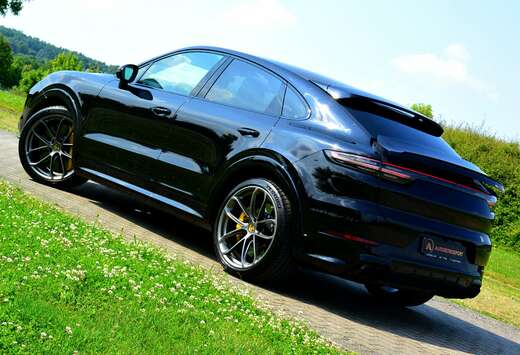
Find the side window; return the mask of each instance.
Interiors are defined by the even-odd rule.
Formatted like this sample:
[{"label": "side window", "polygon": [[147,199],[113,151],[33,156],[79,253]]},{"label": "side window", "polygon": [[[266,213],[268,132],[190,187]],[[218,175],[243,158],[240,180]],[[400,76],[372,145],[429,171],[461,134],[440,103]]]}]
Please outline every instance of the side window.
[{"label": "side window", "polygon": [[281,94],[284,83],[274,76],[255,66],[235,59],[226,69],[207,93],[206,98],[211,101],[249,110],[274,115],[280,115],[281,111]]},{"label": "side window", "polygon": [[308,110],[306,105],[298,94],[292,89],[288,87],[286,92],[283,106],[282,117],[290,119],[301,119],[306,117],[308,113]]},{"label": "side window", "polygon": [[219,54],[200,52],[188,52],[171,56],[160,60],[151,64],[149,68],[139,80],[138,83],[159,89],[163,89],[170,92],[186,95],[190,94],[191,92],[204,77],[223,57]]}]

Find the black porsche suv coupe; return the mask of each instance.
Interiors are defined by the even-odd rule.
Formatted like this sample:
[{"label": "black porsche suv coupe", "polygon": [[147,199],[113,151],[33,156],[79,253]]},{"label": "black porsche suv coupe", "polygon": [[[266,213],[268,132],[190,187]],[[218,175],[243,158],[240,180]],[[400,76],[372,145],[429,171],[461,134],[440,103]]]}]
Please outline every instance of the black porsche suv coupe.
[{"label": "black porsche suv coupe", "polygon": [[125,65],[114,75],[62,71],[52,74],[31,88],[20,123],[19,155],[24,168],[34,180],[61,188],[78,185],[90,179],[134,194],[145,201],[213,232],[216,255],[227,270],[249,280],[270,281],[284,279],[295,264],[306,265],[365,284],[370,293],[398,305],[418,305],[437,295],[456,298],[474,297],[479,293],[484,269],[491,251],[489,232],[494,215],[490,207],[496,203],[496,191],[504,188],[471,163],[462,159],[441,137],[444,129],[429,118],[400,105],[308,71],[235,51],[209,47],[192,47],[169,53],[139,65]]}]

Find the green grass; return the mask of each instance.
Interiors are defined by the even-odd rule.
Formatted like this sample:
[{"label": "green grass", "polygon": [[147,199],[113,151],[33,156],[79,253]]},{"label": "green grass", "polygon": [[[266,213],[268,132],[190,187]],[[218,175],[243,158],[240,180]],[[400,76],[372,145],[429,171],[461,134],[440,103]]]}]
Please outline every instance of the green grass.
[{"label": "green grass", "polygon": [[17,132],[17,126],[23,107],[25,100],[25,96],[17,94],[13,92],[0,90],[0,129],[7,130],[13,132]]},{"label": "green grass", "polygon": [[279,319],[272,313],[258,307],[246,293],[230,285],[224,276],[214,274],[180,260],[169,258],[158,250],[139,242],[129,243],[94,225],[87,224],[0,181],[0,324],[0,353],[72,353],[76,351],[90,353],[273,353],[334,353],[339,352],[300,323]]},{"label": "green grass", "polygon": [[514,252],[498,248],[494,248],[490,261],[485,271],[483,286],[480,294],[475,299],[457,300],[457,303],[478,311],[487,315],[520,327],[520,255]]},{"label": "green grass", "polygon": [[489,263],[486,268],[486,276],[506,285],[508,285],[519,290],[517,295],[520,297],[520,254],[507,250],[498,248],[494,248]]}]

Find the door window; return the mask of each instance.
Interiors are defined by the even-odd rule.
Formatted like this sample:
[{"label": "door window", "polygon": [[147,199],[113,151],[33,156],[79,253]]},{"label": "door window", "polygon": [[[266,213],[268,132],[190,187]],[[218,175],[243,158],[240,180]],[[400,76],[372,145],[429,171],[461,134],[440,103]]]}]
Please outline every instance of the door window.
[{"label": "door window", "polygon": [[215,102],[249,110],[274,115],[280,115],[281,111],[281,95],[284,84],[279,79],[254,65],[249,64],[239,60],[234,60],[226,69],[218,79],[206,95],[206,99]]},{"label": "door window", "polygon": [[206,75],[224,56],[212,53],[200,52],[188,52],[171,56],[154,62],[145,73],[138,81],[141,84],[179,94],[189,95],[197,85]]}]

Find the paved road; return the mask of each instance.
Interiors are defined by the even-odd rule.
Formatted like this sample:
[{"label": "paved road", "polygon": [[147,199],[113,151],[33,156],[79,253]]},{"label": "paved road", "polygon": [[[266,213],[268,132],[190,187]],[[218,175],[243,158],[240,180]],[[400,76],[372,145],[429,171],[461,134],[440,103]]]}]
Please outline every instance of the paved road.
[{"label": "paved road", "polygon": [[[515,328],[457,306],[437,297],[425,305],[410,309],[396,310],[373,302],[363,289],[357,285],[334,277],[303,270],[299,276],[283,287],[276,289],[266,289],[251,285],[247,285],[258,300],[275,311],[293,317],[302,319],[323,336],[341,347],[364,354],[395,353],[411,354],[426,353],[437,353],[520,354],[520,332]],[[23,171],[17,158],[17,139],[11,134],[0,131],[0,177],[19,185],[31,193],[89,221],[97,221],[110,230],[123,233],[126,237],[143,239],[163,248],[169,253],[173,253],[217,272],[222,271],[212,253],[211,238],[209,234],[141,204],[128,196],[91,182],[71,191],[56,190],[33,182]],[[239,279],[233,281],[242,284]]]}]

